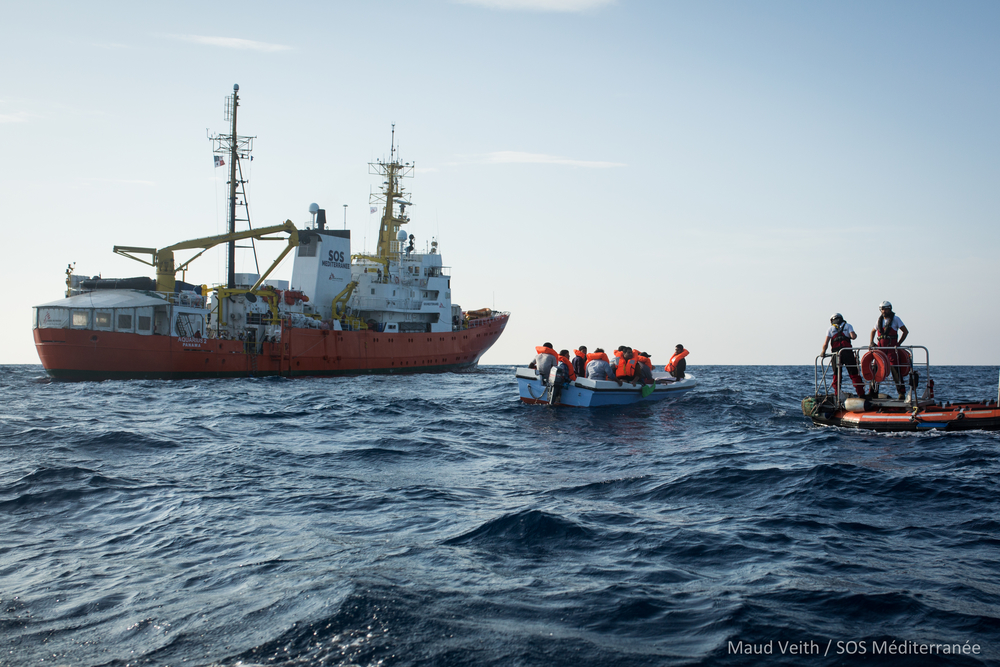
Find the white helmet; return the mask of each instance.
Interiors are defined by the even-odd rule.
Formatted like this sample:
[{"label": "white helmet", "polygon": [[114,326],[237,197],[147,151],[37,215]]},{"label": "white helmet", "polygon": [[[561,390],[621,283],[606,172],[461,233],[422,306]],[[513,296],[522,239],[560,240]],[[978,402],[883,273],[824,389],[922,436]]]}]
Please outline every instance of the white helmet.
[{"label": "white helmet", "polygon": [[830,319],[831,324],[838,325],[843,322],[843,316],[839,313],[834,313]]},{"label": "white helmet", "polygon": [[892,305],[888,300],[881,302],[879,309],[885,308],[889,308],[891,311],[892,307]]}]

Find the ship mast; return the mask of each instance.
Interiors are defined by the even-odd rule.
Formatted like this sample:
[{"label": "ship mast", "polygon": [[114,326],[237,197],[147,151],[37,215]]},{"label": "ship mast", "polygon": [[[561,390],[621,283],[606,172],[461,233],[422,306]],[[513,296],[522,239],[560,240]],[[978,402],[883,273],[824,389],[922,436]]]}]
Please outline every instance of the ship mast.
[{"label": "ship mast", "polygon": [[[236,198],[237,130],[238,92],[239,88],[238,84],[234,84],[231,106],[232,125],[231,130],[230,152],[229,207],[228,234],[235,234]],[[227,288],[235,289],[235,240],[230,240],[227,245]]]},{"label": "ship mast", "polygon": [[[245,221],[250,229],[250,215],[244,186],[247,182],[242,176],[241,159],[251,159],[253,136],[238,136],[237,131],[237,112],[239,104],[239,85],[234,83],[232,95],[227,97],[224,117],[226,121],[232,121],[229,134],[216,134],[209,137],[214,143],[214,153],[229,160],[229,171],[228,226],[227,230],[229,234],[236,234],[236,221]],[[227,242],[227,286],[230,290],[236,287],[235,274],[235,254],[236,240]],[[237,206],[243,206],[246,212],[246,219],[237,219]],[[242,201],[238,200],[238,195],[242,195]]]},{"label": "ship mast", "polygon": [[[381,260],[399,260],[401,243],[397,238],[401,226],[410,221],[404,210],[412,204],[405,199],[406,194],[403,190],[398,179],[413,176],[414,163],[400,163],[394,143],[394,123],[392,129],[390,160],[386,162],[381,160],[369,164],[371,174],[384,176],[382,191],[371,195],[370,202],[374,204],[384,204],[383,213],[380,226],[376,255]],[[400,207],[398,217],[395,212],[396,204]]]}]

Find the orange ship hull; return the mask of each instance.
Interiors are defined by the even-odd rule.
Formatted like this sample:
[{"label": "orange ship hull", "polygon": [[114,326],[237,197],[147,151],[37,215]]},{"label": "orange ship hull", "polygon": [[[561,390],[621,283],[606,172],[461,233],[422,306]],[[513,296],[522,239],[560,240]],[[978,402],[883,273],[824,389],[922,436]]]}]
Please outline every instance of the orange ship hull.
[{"label": "orange ship hull", "polygon": [[395,333],[284,328],[280,342],[262,342],[255,347],[240,341],[70,329],[34,329],[34,339],[41,362],[48,374],[54,378],[70,380],[209,378],[259,376],[323,376],[441,372],[473,367],[504,330],[509,316],[503,315],[464,330],[435,333]]}]

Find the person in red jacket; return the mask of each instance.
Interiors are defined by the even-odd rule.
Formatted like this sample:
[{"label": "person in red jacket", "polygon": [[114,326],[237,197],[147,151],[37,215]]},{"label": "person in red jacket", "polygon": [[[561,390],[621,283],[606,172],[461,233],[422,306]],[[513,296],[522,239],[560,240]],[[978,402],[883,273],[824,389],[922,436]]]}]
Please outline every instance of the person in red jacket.
[{"label": "person in red jacket", "polygon": [[[905,385],[903,384],[901,367],[904,359],[909,359],[905,352],[894,349],[902,345],[908,335],[908,330],[899,317],[895,314],[889,301],[883,301],[879,307],[881,314],[871,332],[869,349],[873,349],[876,345],[876,335],[878,347],[893,348],[885,352],[890,359],[892,377],[897,389],[899,400],[905,400]],[[901,331],[903,336],[898,336]]]}]

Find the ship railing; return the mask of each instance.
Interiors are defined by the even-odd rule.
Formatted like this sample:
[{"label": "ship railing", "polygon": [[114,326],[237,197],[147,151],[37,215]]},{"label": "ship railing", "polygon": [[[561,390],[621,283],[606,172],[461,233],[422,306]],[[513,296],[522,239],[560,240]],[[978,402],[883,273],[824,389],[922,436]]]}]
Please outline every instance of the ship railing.
[{"label": "ship railing", "polygon": [[486,317],[469,320],[466,328],[471,328],[487,326],[501,320],[508,318],[510,314],[508,311],[493,311],[492,315]]},{"label": "ship railing", "polygon": [[[929,353],[926,347],[917,345],[892,347],[854,347],[831,351],[816,357],[814,363],[814,384],[816,397],[842,405],[844,400],[854,395],[853,375],[860,376],[868,396],[885,385],[894,394],[897,390],[897,381],[906,391],[906,401],[915,405],[917,401],[933,397],[933,383],[930,372]],[[885,376],[879,383],[864,379],[864,371],[868,370],[870,376],[877,376],[877,367],[873,359],[868,358],[869,369],[862,369],[862,361],[870,350],[884,352],[889,360]],[[849,352],[852,364],[840,359],[843,352]]]},{"label": "ship railing", "polygon": [[156,294],[162,297],[170,304],[179,306],[206,309],[209,309],[209,301],[205,296],[194,294],[187,292],[174,293],[166,292],[156,292]]}]

